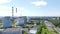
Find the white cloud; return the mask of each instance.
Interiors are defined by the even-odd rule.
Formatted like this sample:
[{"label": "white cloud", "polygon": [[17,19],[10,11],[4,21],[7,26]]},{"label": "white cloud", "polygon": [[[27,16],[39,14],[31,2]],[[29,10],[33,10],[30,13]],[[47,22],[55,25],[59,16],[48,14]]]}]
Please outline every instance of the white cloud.
[{"label": "white cloud", "polygon": [[31,3],[34,5],[37,6],[46,6],[47,4],[47,2],[43,1],[36,1]]},{"label": "white cloud", "polygon": [[0,0],[0,4],[7,3],[8,3],[12,0]]}]

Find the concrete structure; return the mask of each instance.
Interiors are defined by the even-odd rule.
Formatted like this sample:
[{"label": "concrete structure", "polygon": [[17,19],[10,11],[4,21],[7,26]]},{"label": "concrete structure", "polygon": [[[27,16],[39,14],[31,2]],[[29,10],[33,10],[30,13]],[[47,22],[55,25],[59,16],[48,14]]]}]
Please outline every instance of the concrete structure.
[{"label": "concrete structure", "polygon": [[0,29],[0,34],[2,34],[2,33],[4,29]]},{"label": "concrete structure", "polygon": [[4,17],[2,22],[3,22],[2,24],[4,29],[5,28],[11,27],[11,22],[10,17]]},{"label": "concrete structure", "polygon": [[17,23],[16,22],[17,26],[21,26],[25,24],[26,22],[27,24],[27,18],[24,16],[20,17],[19,16],[16,20],[18,21],[16,21]]},{"label": "concrete structure", "polygon": [[22,30],[19,28],[7,28],[9,29],[5,29],[2,33],[3,34],[22,34]]},{"label": "concrete structure", "polygon": [[0,34],[23,34],[24,33],[22,29],[18,28],[8,28],[6,29],[0,29]]},{"label": "concrete structure", "polygon": [[14,15],[14,7],[12,7],[12,18]]}]

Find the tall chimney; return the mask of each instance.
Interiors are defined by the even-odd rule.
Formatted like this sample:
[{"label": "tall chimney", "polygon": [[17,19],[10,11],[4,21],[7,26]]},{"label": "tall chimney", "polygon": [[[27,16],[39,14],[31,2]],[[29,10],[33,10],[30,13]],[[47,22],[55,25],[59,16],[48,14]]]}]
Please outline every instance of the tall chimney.
[{"label": "tall chimney", "polygon": [[17,7],[16,9],[16,14],[17,12]]},{"label": "tall chimney", "polygon": [[16,9],[16,18],[17,16],[17,7]]},{"label": "tall chimney", "polygon": [[14,15],[14,7],[12,5],[12,18]]}]

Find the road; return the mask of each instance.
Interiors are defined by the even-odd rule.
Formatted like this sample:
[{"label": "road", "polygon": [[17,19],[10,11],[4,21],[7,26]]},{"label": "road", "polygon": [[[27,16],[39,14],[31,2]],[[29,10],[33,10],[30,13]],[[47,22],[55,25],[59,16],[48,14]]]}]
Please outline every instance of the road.
[{"label": "road", "polygon": [[54,27],[59,34],[60,34],[60,28],[56,27],[55,28],[55,24],[54,26],[51,22],[47,21],[45,21],[46,27],[47,25],[48,30],[53,31],[53,29]]},{"label": "road", "polygon": [[58,27],[56,27],[56,28],[59,33],[60,34],[60,28]]}]

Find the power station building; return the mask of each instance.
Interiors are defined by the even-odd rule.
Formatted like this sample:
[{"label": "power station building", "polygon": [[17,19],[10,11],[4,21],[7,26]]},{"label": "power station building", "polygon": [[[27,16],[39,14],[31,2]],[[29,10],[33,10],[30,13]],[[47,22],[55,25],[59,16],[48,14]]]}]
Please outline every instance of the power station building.
[{"label": "power station building", "polygon": [[16,20],[17,24],[15,25],[19,26],[23,26],[26,22],[27,24],[27,17],[26,16],[22,16],[20,17],[19,17],[16,19],[17,21]]},{"label": "power station building", "polygon": [[11,27],[11,22],[10,17],[4,17],[2,21],[3,28],[6,28]]}]

